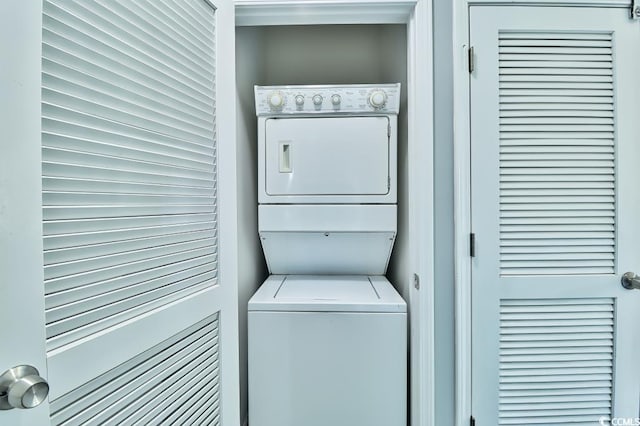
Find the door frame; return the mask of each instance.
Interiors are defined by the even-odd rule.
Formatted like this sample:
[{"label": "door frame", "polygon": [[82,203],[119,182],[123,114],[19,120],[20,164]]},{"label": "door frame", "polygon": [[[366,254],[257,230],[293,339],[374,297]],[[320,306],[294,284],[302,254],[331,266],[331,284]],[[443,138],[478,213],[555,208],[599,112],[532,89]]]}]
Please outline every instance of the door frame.
[{"label": "door frame", "polygon": [[493,6],[584,7],[629,8],[631,2],[626,0],[455,0],[453,7],[453,79],[454,87],[453,104],[454,123],[453,136],[454,158],[454,196],[455,292],[455,406],[455,426],[468,426],[472,414],[471,374],[472,352],[472,311],[471,274],[472,264],[470,254],[471,214],[471,167],[470,98],[469,47],[470,7]]},{"label": "door frame", "polygon": [[[409,282],[403,283],[409,294],[410,346],[410,425],[415,426],[435,426],[435,387],[434,266],[433,261],[434,239],[434,222],[432,205],[434,201],[433,174],[433,102],[423,101],[433,98],[432,0],[236,0],[236,26],[298,25],[315,24],[407,24],[407,82],[408,106],[408,152],[409,174],[408,202],[409,229],[413,230],[409,236]],[[413,278],[414,273],[420,277],[420,286],[414,286]]]},{"label": "door frame", "polygon": [[[230,299],[229,307],[220,310],[220,342],[229,342],[233,344],[220,352],[221,396],[221,421],[239,425],[241,417],[240,409],[239,348],[238,289],[238,195],[237,162],[235,88],[235,29],[233,21],[235,14],[233,0],[219,0],[214,3],[225,2],[224,7],[217,7],[211,0],[203,0],[216,10],[216,60],[231,60],[222,66],[216,62],[216,79],[215,83],[216,97],[232,104],[221,108],[216,108],[218,196],[217,200],[219,223],[218,231],[219,245],[219,284],[224,293],[221,297]],[[221,39],[220,34],[231,34],[230,38],[226,42]],[[225,393],[222,386],[228,385]],[[224,374],[228,375],[225,383]]]}]

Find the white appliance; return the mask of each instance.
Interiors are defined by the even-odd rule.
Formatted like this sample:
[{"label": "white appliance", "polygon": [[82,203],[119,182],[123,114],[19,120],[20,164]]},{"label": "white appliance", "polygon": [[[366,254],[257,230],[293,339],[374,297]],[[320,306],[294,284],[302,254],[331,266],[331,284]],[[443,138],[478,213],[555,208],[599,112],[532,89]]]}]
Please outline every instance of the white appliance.
[{"label": "white appliance", "polygon": [[249,414],[251,426],[406,426],[406,304],[384,276],[397,231],[397,115],[399,107],[400,85],[311,86],[255,86],[256,108],[258,116],[259,234],[271,275],[249,302]]},{"label": "white appliance", "polygon": [[271,275],[249,302],[249,383],[250,425],[255,426],[406,426],[406,308],[403,300],[383,276],[291,276]]},{"label": "white appliance", "polygon": [[342,86],[286,86],[256,87],[255,92],[258,117],[258,148],[259,204],[345,203],[396,204],[397,172],[397,115],[399,107],[400,84],[373,86],[368,85]]},{"label": "white appliance", "polygon": [[380,275],[386,272],[397,229],[397,116],[400,98],[400,84],[381,85],[311,86],[256,86],[255,95],[258,118],[258,212],[260,236],[269,271],[274,274],[361,274]]}]

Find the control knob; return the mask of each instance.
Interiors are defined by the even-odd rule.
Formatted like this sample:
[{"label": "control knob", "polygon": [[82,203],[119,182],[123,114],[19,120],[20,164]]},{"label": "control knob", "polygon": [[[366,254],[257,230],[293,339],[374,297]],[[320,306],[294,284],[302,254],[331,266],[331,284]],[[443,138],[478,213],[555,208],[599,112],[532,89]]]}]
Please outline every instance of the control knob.
[{"label": "control knob", "polygon": [[285,96],[280,92],[274,92],[269,95],[268,100],[271,109],[280,109],[284,106],[285,102]]},{"label": "control knob", "polygon": [[317,94],[312,97],[313,104],[317,106],[321,106],[323,101],[323,99],[322,95],[318,94]]},{"label": "control knob", "polygon": [[305,101],[305,100],[304,96],[299,94],[295,96],[295,101],[296,105],[300,107],[304,105]]},{"label": "control knob", "polygon": [[384,107],[387,101],[387,93],[382,90],[375,90],[370,93],[369,99],[369,103],[373,108],[378,109]]},{"label": "control knob", "polygon": [[334,106],[336,106],[340,105],[341,101],[341,97],[339,94],[335,94],[331,96],[331,101]]}]

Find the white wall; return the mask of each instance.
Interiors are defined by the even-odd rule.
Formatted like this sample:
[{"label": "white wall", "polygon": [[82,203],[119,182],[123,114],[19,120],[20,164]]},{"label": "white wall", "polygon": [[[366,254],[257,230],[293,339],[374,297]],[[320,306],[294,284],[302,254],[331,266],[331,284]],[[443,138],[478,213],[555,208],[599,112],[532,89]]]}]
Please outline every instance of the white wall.
[{"label": "white wall", "polygon": [[239,187],[244,189],[239,196],[239,244],[240,272],[239,281],[241,373],[241,408],[244,417],[247,411],[246,360],[246,303],[261,282],[265,272],[257,231],[256,124],[252,85],[392,83],[402,83],[401,113],[399,119],[399,232],[388,276],[406,298],[410,276],[404,256],[408,251],[407,244],[408,219],[406,206],[407,160],[406,79],[406,25],[323,25],[319,26],[288,26],[236,27],[236,55],[238,106]]}]

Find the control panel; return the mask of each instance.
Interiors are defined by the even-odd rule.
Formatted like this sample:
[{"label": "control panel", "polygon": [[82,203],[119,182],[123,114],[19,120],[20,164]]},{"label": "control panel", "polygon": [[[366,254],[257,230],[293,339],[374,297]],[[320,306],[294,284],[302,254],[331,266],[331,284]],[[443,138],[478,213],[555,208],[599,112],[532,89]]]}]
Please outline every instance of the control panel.
[{"label": "control panel", "polygon": [[399,110],[400,96],[400,83],[395,84],[365,85],[321,85],[279,86],[255,86],[256,115],[326,114],[349,113],[353,114],[364,113],[397,114]]}]

